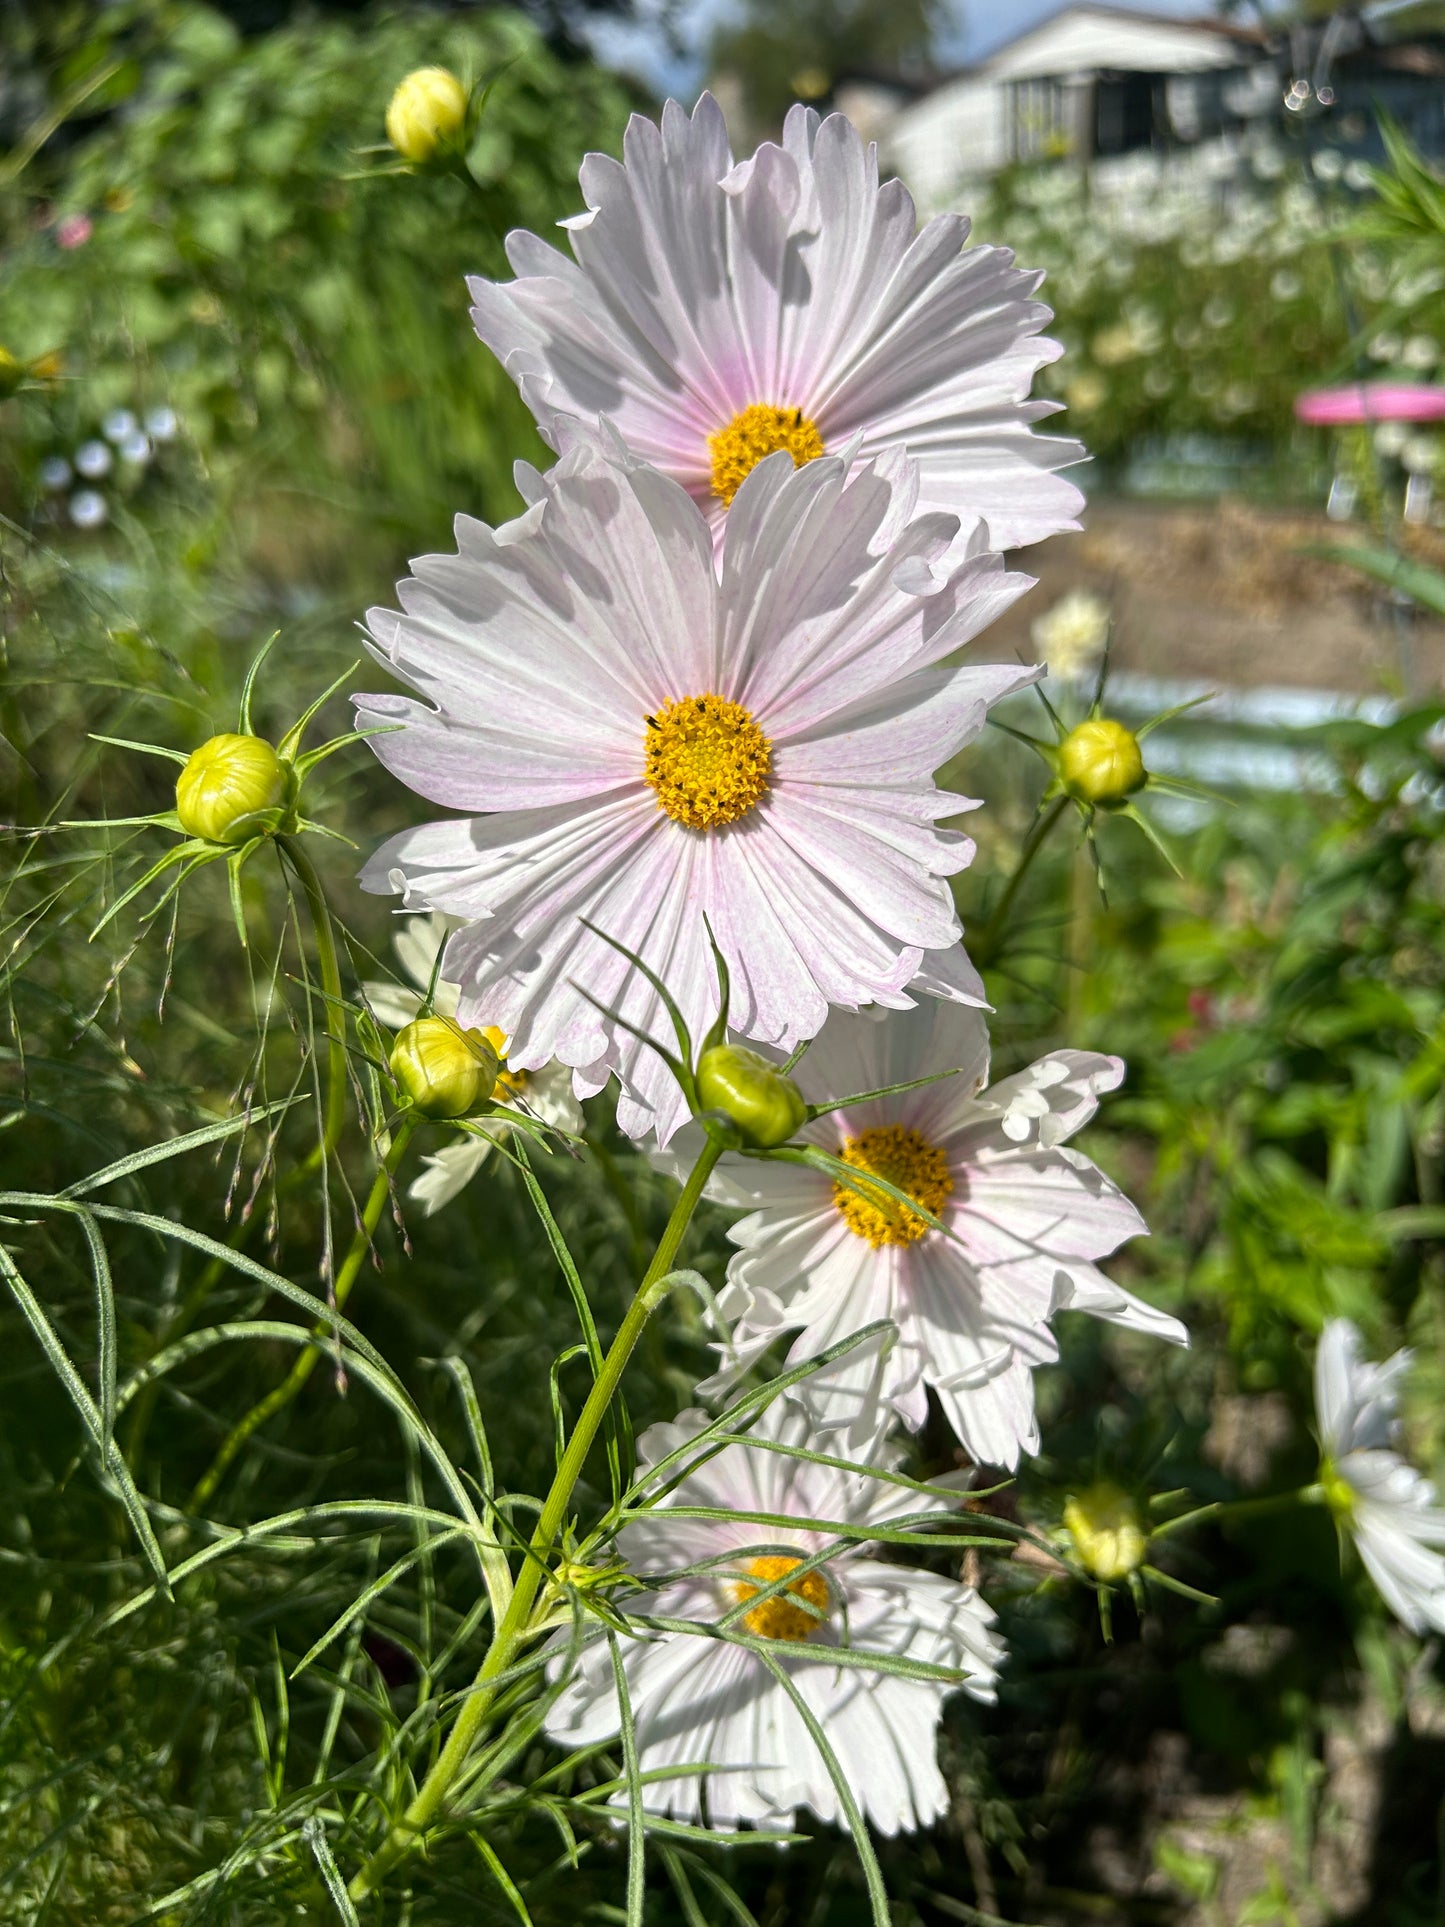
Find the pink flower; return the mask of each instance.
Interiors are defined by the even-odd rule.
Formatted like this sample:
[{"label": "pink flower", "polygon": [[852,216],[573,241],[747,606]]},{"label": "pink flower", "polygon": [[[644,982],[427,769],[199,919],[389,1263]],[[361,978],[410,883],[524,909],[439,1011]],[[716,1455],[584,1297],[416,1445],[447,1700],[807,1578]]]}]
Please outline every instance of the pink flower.
[{"label": "pink flower", "polygon": [[89,216],[84,214],[73,214],[62,219],[58,224],[55,231],[56,242],[59,247],[68,251],[80,248],[88,242],[93,232],[93,224]]},{"label": "pink flower", "polygon": [[1028,398],[1034,374],[1062,351],[1040,333],[1051,312],[1034,298],[1042,275],[1017,269],[1008,249],[964,246],[970,223],[957,213],[938,216],[918,231],[913,202],[897,179],[879,185],[876,153],[844,117],[793,107],[779,144],[767,143],[736,165],[718,103],[705,94],[691,116],[669,101],[659,127],[635,115],[625,135],[623,163],[589,154],[580,175],[588,212],[565,222],[575,261],[522,231],[507,238],[514,282],[470,281],[477,332],[504,364],[554,447],[564,419],[610,420],[631,448],[690,491],[719,536],[740,479],[766,453],[785,447],[800,465],[824,452],[906,450],[920,461],[920,507],[983,517],[993,548],[1020,546],[1077,526],[1081,492],[1054,471],[1084,457],[1079,443],[1032,432],[1056,405]]},{"label": "pink flower", "polygon": [[748,1212],[728,1234],[737,1247],[717,1309],[732,1330],[724,1371],[704,1391],[721,1390],[787,1330],[796,1332],[786,1364],[812,1359],[883,1318],[896,1328],[891,1341],[870,1340],[794,1388],[821,1430],[843,1432],[848,1451],[862,1455],[893,1417],[914,1429],[924,1423],[928,1386],[974,1459],[1009,1467],[1039,1446],[1031,1369],[1058,1357],[1050,1322],[1061,1309],[1079,1310],[1184,1345],[1184,1326],[1111,1281],[1094,1262],[1147,1228],[1132,1205],[1088,1159],[1065,1144],[1124,1075],[1119,1058],[1063,1049],[988,1087],[988,1037],[981,1013],[926,998],[912,1010],[833,1016],[793,1073],[806,1098],[814,1104],[953,1071],[936,1082],[819,1117],[799,1134],[852,1165],[861,1181],[879,1175],[931,1212],[946,1232],[879,1192],[861,1196],[825,1172],[791,1163],[724,1158],[708,1195]]},{"label": "pink flower", "polygon": [[412,829],[386,843],[361,873],[364,887],[462,920],[446,948],[443,976],[460,987],[459,1018],[503,1029],[513,1069],[537,1070],[554,1057],[573,1068],[579,1097],[620,1076],[622,1129],[668,1137],[686,1112],[668,1069],[629,1029],[671,1036],[657,993],[588,923],[645,957],[701,1037],[717,1008],[708,926],[730,966],[732,1028],[785,1049],[820,1030],[831,1005],[911,1005],[915,989],[982,1002],[946,879],[971,861],[972,841],[938,823],[969,805],[934,786],[933,773],[981,729],[988,704],[1037,677],[1022,665],[942,666],[1030,585],[948,515],[915,515],[917,469],[897,452],[853,469],[830,457],[797,469],[781,454],[758,465],[738,492],[720,573],[706,519],[682,487],[621,449],[583,435],[548,476],[522,471],[529,511],[498,531],[459,516],[457,555],[423,557],[399,591],[403,610],[369,612],[373,654],[426,701],[379,693],[356,698],[375,755],[416,792],[469,815]]}]

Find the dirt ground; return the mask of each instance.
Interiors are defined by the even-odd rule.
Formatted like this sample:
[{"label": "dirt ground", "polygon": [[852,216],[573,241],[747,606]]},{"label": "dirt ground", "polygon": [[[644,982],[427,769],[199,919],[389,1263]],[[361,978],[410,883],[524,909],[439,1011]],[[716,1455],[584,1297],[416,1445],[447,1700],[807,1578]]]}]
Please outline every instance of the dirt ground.
[{"label": "dirt ground", "polygon": [[[1396,615],[1383,594],[1353,572],[1299,553],[1308,542],[1370,542],[1365,528],[1228,498],[1201,505],[1099,499],[1088,504],[1082,534],[1060,536],[1011,557],[1011,563],[1039,577],[1039,585],[987,635],[989,656],[1033,656],[1029,625],[1067,590],[1087,587],[1112,602],[1115,619],[1113,661],[1119,670],[1245,687],[1279,683],[1351,692],[1398,694],[1402,677]],[[1413,694],[1445,688],[1445,622],[1410,612],[1404,618]],[[1427,530],[1412,537],[1421,559],[1445,567],[1445,536]]]}]

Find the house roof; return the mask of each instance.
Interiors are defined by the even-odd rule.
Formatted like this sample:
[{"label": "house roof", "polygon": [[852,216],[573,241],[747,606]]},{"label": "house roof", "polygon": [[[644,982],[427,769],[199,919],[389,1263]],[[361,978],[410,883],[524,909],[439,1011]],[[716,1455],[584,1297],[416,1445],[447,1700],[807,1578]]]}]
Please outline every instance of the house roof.
[{"label": "house roof", "polygon": [[1065,72],[1097,69],[1151,71],[1208,68],[1235,64],[1248,52],[1264,45],[1263,33],[1204,16],[1184,17],[1086,0],[1064,5],[993,50],[973,71],[1002,79],[1054,76]]}]

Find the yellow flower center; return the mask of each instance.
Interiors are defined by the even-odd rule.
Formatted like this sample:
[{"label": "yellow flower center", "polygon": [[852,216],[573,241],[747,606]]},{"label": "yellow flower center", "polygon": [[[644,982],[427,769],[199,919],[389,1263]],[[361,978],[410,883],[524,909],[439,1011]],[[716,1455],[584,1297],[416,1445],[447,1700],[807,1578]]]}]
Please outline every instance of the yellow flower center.
[{"label": "yellow flower center", "polygon": [[644,779],[657,794],[659,806],[675,821],[693,829],[710,830],[726,826],[746,815],[767,794],[772,745],[744,706],[710,692],[670,702],[646,719]]},{"label": "yellow flower center", "polygon": [[[742,1625],[756,1637],[799,1643],[807,1642],[825,1623],[831,1602],[828,1584],[821,1570],[815,1568],[801,1574],[798,1578],[742,1615]],[[769,1585],[797,1569],[803,1562],[797,1557],[766,1555],[747,1560],[743,1569],[762,1584],[754,1585],[740,1579],[733,1584],[734,1599],[740,1603],[759,1594],[762,1585]]]},{"label": "yellow flower center", "polygon": [[[913,1128],[892,1125],[868,1129],[844,1143],[839,1154],[848,1165],[880,1177],[903,1192],[936,1216],[955,1188],[945,1152]],[[876,1249],[888,1245],[909,1245],[923,1238],[931,1228],[926,1219],[870,1186],[866,1196],[838,1181],[834,1186],[834,1203],[851,1231]]]},{"label": "yellow flower center", "polygon": [[767,456],[785,448],[792,456],[796,468],[824,454],[824,443],[816,424],[795,408],[789,409],[757,402],[743,409],[728,425],[708,437],[713,493],[727,506],[753,468]]},{"label": "yellow flower center", "polygon": [[512,1071],[506,1065],[506,1054],[507,1035],[498,1026],[487,1026],[482,1029],[482,1034],[496,1051],[501,1068],[491,1093],[491,1102],[502,1103],[519,1098],[525,1093],[529,1083],[529,1075],[524,1071]]}]

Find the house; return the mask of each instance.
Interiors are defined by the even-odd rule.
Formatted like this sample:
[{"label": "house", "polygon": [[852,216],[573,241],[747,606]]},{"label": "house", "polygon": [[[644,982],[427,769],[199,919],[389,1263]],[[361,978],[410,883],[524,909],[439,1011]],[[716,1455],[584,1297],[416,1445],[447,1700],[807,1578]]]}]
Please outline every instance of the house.
[{"label": "house", "polygon": [[[1091,165],[1097,187],[1107,189],[1111,175],[1136,192],[1145,173],[1206,181],[1281,143],[1288,126],[1310,152],[1334,147],[1344,162],[1380,160],[1379,109],[1394,115],[1428,156],[1445,157],[1445,34],[1408,30],[1398,7],[1381,3],[1269,34],[1211,18],[1179,19],[1108,4],[1070,4],[1000,48],[978,66],[944,80],[885,119],[875,108],[871,121],[886,165],[902,176],[926,211],[939,210],[1008,165],[1057,157]],[[840,85],[836,104],[848,112]]]},{"label": "house", "polygon": [[[950,79],[894,117],[884,137],[885,156],[926,207],[944,206],[960,186],[986,178],[1010,163],[1056,156],[1086,160],[1149,144],[1154,131],[1158,92],[1173,83],[1183,101],[1195,77],[1229,73],[1246,86],[1263,53],[1262,35],[1214,20],[1165,17],[1102,4],[1071,4],[1004,45],[977,66]],[[1280,95],[1270,70],[1268,98],[1272,107]]]}]

